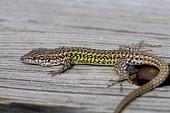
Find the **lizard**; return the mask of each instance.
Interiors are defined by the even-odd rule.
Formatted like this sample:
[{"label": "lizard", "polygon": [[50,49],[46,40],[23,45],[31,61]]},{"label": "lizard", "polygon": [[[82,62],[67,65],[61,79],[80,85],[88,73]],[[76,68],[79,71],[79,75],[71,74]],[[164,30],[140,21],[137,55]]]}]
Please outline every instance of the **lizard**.
[{"label": "lizard", "polygon": [[115,113],[121,113],[122,110],[132,101],[143,94],[153,89],[158,86],[163,82],[164,82],[168,75],[169,70],[168,65],[163,59],[155,55],[151,54],[147,52],[149,50],[141,50],[142,45],[143,46],[155,46],[145,43],[142,40],[140,43],[129,45],[120,45],[118,50],[107,50],[95,49],[80,47],[67,47],[63,46],[58,48],[53,49],[41,48],[35,49],[24,55],[20,58],[21,61],[25,63],[31,64],[35,64],[43,66],[51,66],[64,65],[58,70],[53,70],[48,73],[53,75],[60,74],[64,72],[70,67],[76,64],[102,65],[111,66],[115,67],[115,69],[120,78],[114,80],[110,80],[111,84],[107,86],[109,87],[116,83],[120,82],[129,78],[129,73],[127,70],[128,66],[135,65],[151,65],[157,67],[160,71],[156,77],[144,85],[134,90],[122,100],[116,108],[114,112]]}]

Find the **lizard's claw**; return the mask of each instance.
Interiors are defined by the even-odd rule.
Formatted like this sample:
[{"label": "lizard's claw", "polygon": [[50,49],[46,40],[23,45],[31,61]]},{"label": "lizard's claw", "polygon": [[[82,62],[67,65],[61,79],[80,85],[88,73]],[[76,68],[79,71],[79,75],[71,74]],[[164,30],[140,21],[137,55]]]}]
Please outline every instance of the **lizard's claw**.
[{"label": "lizard's claw", "polygon": [[50,70],[48,74],[52,74],[52,77],[56,75],[59,75],[63,72],[52,70],[51,72]]}]

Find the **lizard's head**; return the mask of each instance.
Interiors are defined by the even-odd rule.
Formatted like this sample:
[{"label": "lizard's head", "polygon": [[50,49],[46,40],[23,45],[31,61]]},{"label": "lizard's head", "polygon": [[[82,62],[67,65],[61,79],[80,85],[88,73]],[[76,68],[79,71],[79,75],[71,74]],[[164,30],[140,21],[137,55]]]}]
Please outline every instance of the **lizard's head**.
[{"label": "lizard's head", "polygon": [[50,66],[51,64],[50,60],[46,57],[48,57],[48,49],[42,48],[37,49],[33,50],[26,54],[21,57],[20,60],[25,63],[34,64],[36,64],[44,66]]}]

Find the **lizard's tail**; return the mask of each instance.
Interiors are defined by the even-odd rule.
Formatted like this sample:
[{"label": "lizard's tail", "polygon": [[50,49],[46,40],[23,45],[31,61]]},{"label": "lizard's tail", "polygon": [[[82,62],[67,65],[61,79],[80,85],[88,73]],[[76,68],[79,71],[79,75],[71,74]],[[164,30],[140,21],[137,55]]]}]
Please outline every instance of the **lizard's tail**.
[{"label": "lizard's tail", "polygon": [[158,75],[153,79],[149,82],[142,86],[137,89],[136,89],[129,94],[129,95],[125,97],[117,107],[118,108],[116,108],[114,113],[120,113],[125,107],[125,106],[139,96],[140,96],[145,93],[153,89],[158,86],[163,82],[164,82],[167,77],[168,77],[169,71],[168,65],[165,61],[158,57],[154,56],[153,58],[153,55],[151,61],[147,64],[153,65],[159,68],[160,71]]}]

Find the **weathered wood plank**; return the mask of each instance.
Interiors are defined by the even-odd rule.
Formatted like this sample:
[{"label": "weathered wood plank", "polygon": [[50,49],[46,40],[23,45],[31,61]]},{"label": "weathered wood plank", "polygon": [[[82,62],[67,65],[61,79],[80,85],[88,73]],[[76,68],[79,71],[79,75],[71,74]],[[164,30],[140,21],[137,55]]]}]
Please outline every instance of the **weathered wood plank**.
[{"label": "weathered wood plank", "polygon": [[[76,66],[60,76],[51,77],[51,76],[47,74],[49,70],[59,69],[59,67],[48,68],[34,65],[27,65],[20,62],[20,57],[24,54],[35,48],[43,47],[50,48],[55,48],[61,46],[76,46],[106,49],[117,49],[119,44],[127,44],[136,43],[144,40],[149,43],[164,45],[159,48],[153,48],[153,53],[163,58],[168,62],[170,62],[170,55],[169,51],[170,47],[170,21],[169,23],[170,17],[170,1],[164,0],[128,0],[124,1],[108,0],[103,1],[99,0],[94,1],[88,0],[56,0],[19,0],[15,1],[11,0],[7,0],[3,1],[0,1],[0,71],[0,99],[0,110],[6,112],[19,112],[23,110],[29,113],[40,111],[45,113],[60,112],[74,113],[78,112],[91,113],[112,113],[115,108],[118,104],[127,94],[138,87],[125,82],[123,84],[123,92],[120,92],[120,88],[119,84],[107,89],[108,80],[118,77],[112,67],[90,66]],[[170,111],[170,93],[169,86],[161,87],[147,93],[130,104],[124,111],[124,113],[144,113],[166,113]]]}]

